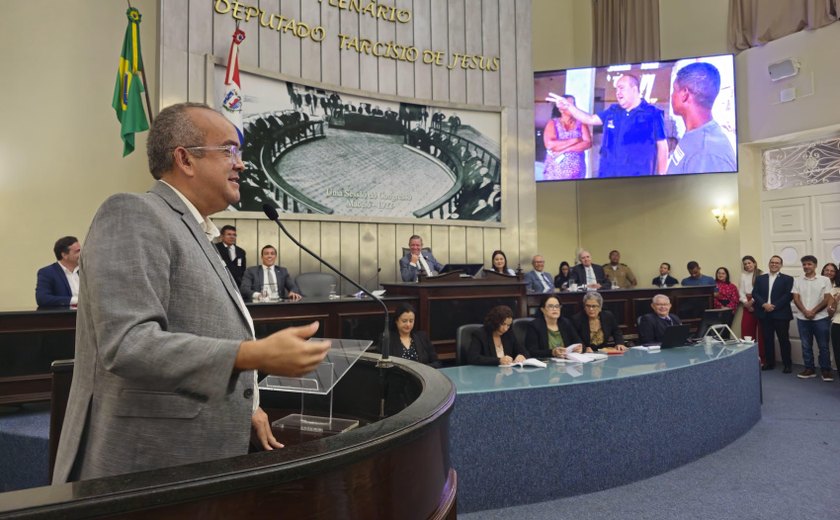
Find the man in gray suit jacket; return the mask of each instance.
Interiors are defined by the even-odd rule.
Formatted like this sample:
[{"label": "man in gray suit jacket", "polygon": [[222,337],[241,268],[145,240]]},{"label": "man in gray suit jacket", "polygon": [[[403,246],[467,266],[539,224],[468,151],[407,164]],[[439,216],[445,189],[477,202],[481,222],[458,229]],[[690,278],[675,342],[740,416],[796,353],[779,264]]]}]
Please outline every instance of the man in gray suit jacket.
[{"label": "man in gray suit jacket", "polygon": [[529,272],[525,275],[524,280],[527,284],[527,292],[532,293],[554,293],[554,281],[551,275],[544,271],[545,261],[542,255],[535,255],[532,259],[532,265],[535,270]]},{"label": "man in gray suit jacket", "polygon": [[255,391],[255,370],[297,376],[316,368],[329,349],[329,342],[305,342],[317,330],[317,324],[285,330],[255,341],[252,322],[232,279],[210,240],[219,233],[208,217],[239,201],[239,176],[243,168],[236,129],[222,115],[201,104],[180,104],[162,110],[147,137],[150,171],[157,181],[148,194],[116,194],[102,204],[91,225],[82,262],[76,333],[75,369],[54,472],[54,482],[94,478],[247,454],[251,426],[265,449],[282,447],[271,434],[266,414],[258,406]]}]

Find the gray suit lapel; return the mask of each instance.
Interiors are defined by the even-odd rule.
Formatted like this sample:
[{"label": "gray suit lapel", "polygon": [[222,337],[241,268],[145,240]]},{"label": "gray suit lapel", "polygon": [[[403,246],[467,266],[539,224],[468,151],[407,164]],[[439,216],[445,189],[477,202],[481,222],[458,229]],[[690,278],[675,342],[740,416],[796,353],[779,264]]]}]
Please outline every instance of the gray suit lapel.
[{"label": "gray suit lapel", "polygon": [[169,187],[165,183],[157,182],[149,192],[162,198],[172,210],[179,214],[182,222],[190,232],[214,270],[247,326],[247,320],[239,303],[238,290],[231,275],[226,268],[216,247],[212,244],[203,230],[179,196]]}]

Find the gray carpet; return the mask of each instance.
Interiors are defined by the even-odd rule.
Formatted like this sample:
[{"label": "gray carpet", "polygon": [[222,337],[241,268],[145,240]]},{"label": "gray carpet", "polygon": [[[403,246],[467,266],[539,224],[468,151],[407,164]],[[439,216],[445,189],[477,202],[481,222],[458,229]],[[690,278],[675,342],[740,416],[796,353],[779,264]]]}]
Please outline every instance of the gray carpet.
[{"label": "gray carpet", "polygon": [[678,469],[628,485],[596,493],[523,506],[458,515],[462,519],[514,519],[518,520],[563,519],[763,519],[840,518],[840,384],[836,375],[833,383],[824,382],[820,379],[800,380],[794,376],[801,367],[794,367],[794,374],[786,375],[779,370],[763,372],[764,401],[761,420],[745,435],[720,451]]}]

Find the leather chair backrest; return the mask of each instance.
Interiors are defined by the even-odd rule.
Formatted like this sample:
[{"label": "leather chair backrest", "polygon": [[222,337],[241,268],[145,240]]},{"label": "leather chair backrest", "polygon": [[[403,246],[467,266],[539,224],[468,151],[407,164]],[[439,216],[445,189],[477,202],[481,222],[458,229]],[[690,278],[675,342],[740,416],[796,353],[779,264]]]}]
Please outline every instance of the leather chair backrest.
[{"label": "leather chair backrest", "polygon": [[299,274],[294,280],[301,292],[302,296],[317,297],[324,297],[329,295],[331,285],[337,285],[337,278],[334,274],[321,272],[309,272]]},{"label": "leather chair backrest", "polygon": [[[409,254],[410,249],[407,247],[403,247],[402,250],[402,255],[403,257]],[[420,249],[422,250],[420,251],[426,252],[432,254],[432,251],[430,247],[424,247]]]},{"label": "leather chair backrest", "polygon": [[473,331],[479,330],[482,326],[481,324],[468,324],[458,327],[456,334],[456,365],[462,365],[466,363],[466,350],[470,342]]},{"label": "leather chair backrest", "polygon": [[527,346],[525,344],[526,332],[528,324],[535,319],[531,317],[515,318],[512,323],[512,329],[517,341],[519,345],[523,347],[527,350]]}]

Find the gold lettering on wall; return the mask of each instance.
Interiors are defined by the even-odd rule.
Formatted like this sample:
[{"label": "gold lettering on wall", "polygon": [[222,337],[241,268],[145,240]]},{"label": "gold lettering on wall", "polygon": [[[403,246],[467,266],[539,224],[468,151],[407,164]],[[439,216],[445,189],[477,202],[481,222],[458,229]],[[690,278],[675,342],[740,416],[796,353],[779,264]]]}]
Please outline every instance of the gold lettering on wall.
[{"label": "gold lettering on wall", "polygon": [[[448,58],[443,50],[419,49],[412,45],[405,45],[392,41],[378,41],[346,34],[338,34],[340,51],[350,51],[380,58],[413,63],[419,60],[423,63],[450,69],[477,70],[495,72],[500,69],[500,58],[496,56],[486,56],[453,52]],[[229,14],[233,19],[247,23],[253,19],[257,21],[260,27],[292,35],[300,39],[309,39],[321,43],[327,36],[326,29],[319,25],[313,26],[303,21],[288,17],[276,12],[268,12],[256,5],[250,5],[234,0],[214,0],[214,12],[223,15]],[[407,23],[412,19],[412,13],[408,10],[399,9],[371,0],[317,0],[332,7],[390,22]]]},{"label": "gold lettering on wall", "polygon": [[305,22],[286,17],[279,13],[269,13],[257,6],[249,5],[233,0],[214,0],[214,11],[219,14],[230,14],[233,19],[248,23],[253,18],[257,19],[262,27],[293,35],[298,38],[303,39],[309,38],[317,42],[323,41],[326,36],[326,29],[319,25],[313,27]]},{"label": "gold lettering on wall", "polygon": [[[368,16],[386,21],[403,23],[407,23],[411,20],[412,16],[410,11],[382,4],[372,0],[368,0],[362,8],[363,0],[327,0],[327,4],[332,7]],[[318,0],[321,4],[324,0]]]}]

